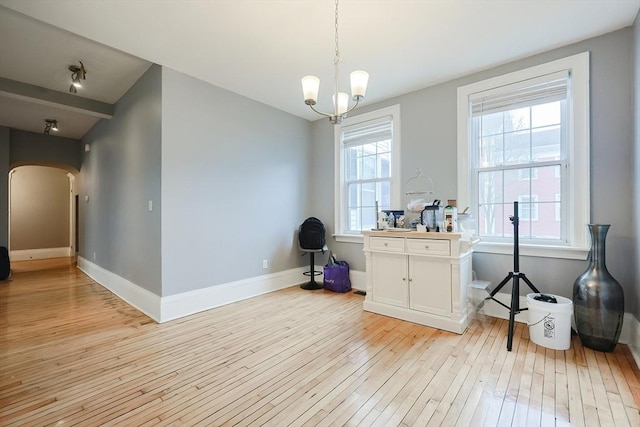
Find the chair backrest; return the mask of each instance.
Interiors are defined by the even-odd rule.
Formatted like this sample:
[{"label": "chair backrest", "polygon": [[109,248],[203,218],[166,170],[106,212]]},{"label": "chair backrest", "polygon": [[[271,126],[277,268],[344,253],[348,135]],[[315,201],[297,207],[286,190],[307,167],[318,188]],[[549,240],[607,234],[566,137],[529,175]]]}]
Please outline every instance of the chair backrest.
[{"label": "chair backrest", "polygon": [[318,219],[314,217],[309,217],[301,224],[299,231],[299,243],[301,248],[306,249],[322,249],[325,245],[325,228],[322,222]]}]

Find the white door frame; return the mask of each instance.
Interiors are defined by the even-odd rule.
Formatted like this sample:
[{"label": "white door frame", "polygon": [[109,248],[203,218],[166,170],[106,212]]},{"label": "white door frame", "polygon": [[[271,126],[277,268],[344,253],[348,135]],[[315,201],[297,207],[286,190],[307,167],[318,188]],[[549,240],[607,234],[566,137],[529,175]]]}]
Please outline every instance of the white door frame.
[{"label": "white door frame", "polygon": [[77,190],[76,178],[73,173],[69,172],[65,169],[56,166],[42,165],[22,165],[12,168],[9,172],[8,187],[8,237],[7,248],[10,254],[11,252],[11,216],[12,212],[11,205],[12,178],[17,168],[23,166],[31,166],[52,167],[67,172],[67,176],[69,180],[69,186],[70,190],[69,195],[69,205],[70,209],[69,216],[69,224],[70,228],[69,233],[69,251],[68,256],[76,258],[77,256],[75,244],[76,238],[75,198]]}]

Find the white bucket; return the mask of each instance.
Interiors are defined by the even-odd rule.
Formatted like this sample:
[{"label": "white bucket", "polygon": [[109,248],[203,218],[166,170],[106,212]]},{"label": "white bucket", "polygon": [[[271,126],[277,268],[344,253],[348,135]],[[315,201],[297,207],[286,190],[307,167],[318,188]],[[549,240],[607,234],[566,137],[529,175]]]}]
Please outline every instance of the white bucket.
[{"label": "white bucket", "polygon": [[529,320],[528,322],[531,341],[538,345],[557,350],[566,350],[570,348],[571,332],[571,319],[573,312],[573,305],[572,300],[561,296],[546,294],[554,297],[558,303],[554,303],[535,300],[534,297],[541,294],[532,293],[527,295],[528,312]]}]

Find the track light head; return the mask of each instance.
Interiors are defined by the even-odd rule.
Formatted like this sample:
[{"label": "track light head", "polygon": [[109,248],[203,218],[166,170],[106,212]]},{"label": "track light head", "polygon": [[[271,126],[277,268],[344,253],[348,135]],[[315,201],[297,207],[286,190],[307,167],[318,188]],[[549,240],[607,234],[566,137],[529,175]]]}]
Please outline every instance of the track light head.
[{"label": "track light head", "polygon": [[53,119],[45,119],[45,123],[44,134],[49,135],[52,130],[56,132],[60,129],[58,128],[57,124],[57,120]]},{"label": "track light head", "polygon": [[86,70],[82,62],[79,60],[80,65],[79,67],[75,65],[71,65],[67,68],[71,71],[71,78],[72,84],[69,90],[72,93],[77,93],[77,88],[81,88],[82,84],[81,80],[86,80]]}]

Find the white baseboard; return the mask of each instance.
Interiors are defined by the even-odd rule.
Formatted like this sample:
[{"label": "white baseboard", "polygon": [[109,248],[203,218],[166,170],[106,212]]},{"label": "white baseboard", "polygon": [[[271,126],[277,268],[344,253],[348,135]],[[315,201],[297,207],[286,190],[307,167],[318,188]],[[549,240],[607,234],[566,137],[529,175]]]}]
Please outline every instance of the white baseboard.
[{"label": "white baseboard", "polygon": [[12,250],[9,255],[11,261],[22,261],[53,258],[68,257],[73,255],[71,247],[60,247],[56,248],[45,248],[39,249],[17,250]]},{"label": "white baseboard", "polygon": [[165,297],[161,297],[81,257],[78,257],[78,268],[97,282],[126,302],[147,315],[160,324],[165,322],[231,303],[263,294],[303,283],[308,280],[303,274],[309,267],[301,267],[280,272],[259,276]]},{"label": "white baseboard", "polygon": [[[308,270],[307,266],[284,271],[250,278],[174,295],[163,297],[161,304],[161,323],[220,306],[303,283],[308,280],[302,273]],[[321,266],[318,271],[322,271]]]},{"label": "white baseboard", "polygon": [[625,331],[625,325],[629,325],[629,334],[628,339],[626,343],[628,346],[630,351],[633,356],[638,367],[640,367],[640,322],[632,315],[626,312],[623,325],[623,334]]},{"label": "white baseboard", "polygon": [[351,270],[349,275],[351,283],[352,288],[357,290],[366,292],[366,273],[361,271]]},{"label": "white baseboard", "polygon": [[129,304],[147,315],[157,322],[161,321],[161,297],[133,283],[128,280],[97,265],[79,256],[77,262],[78,268],[98,283],[110,291]]},{"label": "white baseboard", "polygon": [[[468,292],[471,309],[481,315],[505,319],[509,319],[509,310],[494,301],[490,300],[486,301],[482,305],[482,301],[488,294],[486,291],[469,287]],[[640,324],[631,313],[625,313],[623,320],[623,325],[619,340],[619,342],[628,346],[635,359],[639,367],[640,365]],[[508,306],[510,305],[510,294],[499,293],[494,297]],[[528,323],[528,311],[523,311],[515,316],[515,321],[523,323]],[[527,301],[526,297],[520,296],[519,304],[521,308],[527,308]],[[572,318],[572,327],[575,327]]]}]

